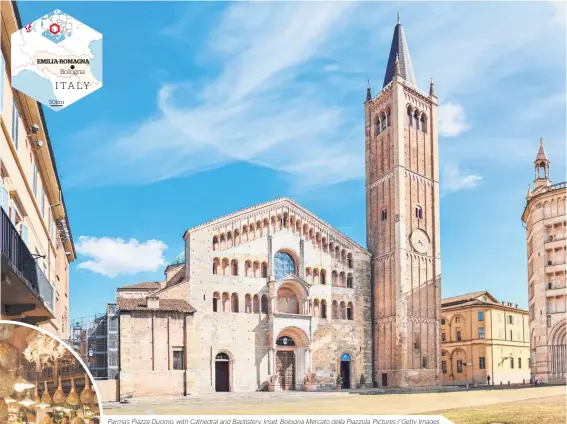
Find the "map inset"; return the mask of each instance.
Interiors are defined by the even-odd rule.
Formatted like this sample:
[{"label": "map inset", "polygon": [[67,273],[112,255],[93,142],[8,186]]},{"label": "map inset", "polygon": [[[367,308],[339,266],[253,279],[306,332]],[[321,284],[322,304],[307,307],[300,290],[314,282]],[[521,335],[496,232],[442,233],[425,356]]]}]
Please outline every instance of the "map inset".
[{"label": "map inset", "polygon": [[60,110],[102,87],[102,35],[86,25],[59,10],[55,10],[11,35],[12,81],[13,87],[54,110]]}]

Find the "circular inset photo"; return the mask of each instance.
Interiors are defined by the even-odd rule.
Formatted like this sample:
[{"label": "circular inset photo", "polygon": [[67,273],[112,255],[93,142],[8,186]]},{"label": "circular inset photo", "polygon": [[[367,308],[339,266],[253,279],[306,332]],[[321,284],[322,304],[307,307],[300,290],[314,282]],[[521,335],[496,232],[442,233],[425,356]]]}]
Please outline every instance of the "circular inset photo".
[{"label": "circular inset photo", "polygon": [[100,402],[90,373],[77,354],[59,339],[40,329],[26,324],[0,320],[0,424],[8,423],[21,424],[99,424],[101,412]]}]

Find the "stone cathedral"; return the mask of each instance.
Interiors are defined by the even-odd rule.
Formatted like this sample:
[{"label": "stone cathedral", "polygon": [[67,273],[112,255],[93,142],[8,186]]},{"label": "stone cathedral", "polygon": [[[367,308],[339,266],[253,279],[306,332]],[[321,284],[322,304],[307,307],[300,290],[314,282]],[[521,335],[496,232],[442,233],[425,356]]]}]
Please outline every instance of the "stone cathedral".
[{"label": "stone cathedral", "polygon": [[366,180],[367,248],[359,244],[289,198],[278,199],[234,212],[185,231],[185,261],[167,268],[164,281],[133,284],[118,289],[120,390],[132,396],[173,395],[219,391],[295,390],[335,390],[339,388],[432,386],[440,384],[440,268],[437,109],[433,81],[428,94],[418,90],[404,31],[399,21],[395,28],[382,89],[374,98],[369,86],[364,104]]}]

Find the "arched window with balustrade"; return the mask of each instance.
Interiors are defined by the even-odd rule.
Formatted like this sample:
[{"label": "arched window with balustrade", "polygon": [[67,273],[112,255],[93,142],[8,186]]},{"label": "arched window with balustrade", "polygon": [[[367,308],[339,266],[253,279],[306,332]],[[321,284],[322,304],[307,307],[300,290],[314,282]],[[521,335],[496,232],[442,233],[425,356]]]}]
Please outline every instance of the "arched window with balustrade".
[{"label": "arched window with balustrade", "polygon": [[231,311],[234,313],[238,313],[239,311],[239,303],[238,294],[236,293],[232,293],[231,298]]},{"label": "arched window with balustrade", "polygon": [[320,317],[324,319],[328,318],[327,317],[327,305],[326,300],[322,299],[320,305]]},{"label": "arched window with balustrade", "polygon": [[261,265],[261,274],[262,278],[267,278],[268,276],[268,266],[267,262],[263,262]]},{"label": "arched window with balustrade", "polygon": [[340,318],[341,320],[345,320],[346,318],[346,303],[343,301],[341,301],[339,305],[340,313]]},{"label": "arched window with balustrade", "polygon": [[252,313],[252,299],[250,294],[246,294],[245,297],[245,313]]},{"label": "arched window with balustrade", "polygon": [[231,262],[231,275],[234,276],[238,276],[238,261],[235,259],[234,258]]},{"label": "arched window with balustrade", "polygon": [[213,295],[213,312],[220,312],[221,304],[220,305],[221,300],[220,293],[218,292],[214,292]]},{"label": "arched window with balustrade", "polygon": [[225,292],[222,295],[222,312],[228,312],[231,310],[230,303],[230,297],[229,293]]}]

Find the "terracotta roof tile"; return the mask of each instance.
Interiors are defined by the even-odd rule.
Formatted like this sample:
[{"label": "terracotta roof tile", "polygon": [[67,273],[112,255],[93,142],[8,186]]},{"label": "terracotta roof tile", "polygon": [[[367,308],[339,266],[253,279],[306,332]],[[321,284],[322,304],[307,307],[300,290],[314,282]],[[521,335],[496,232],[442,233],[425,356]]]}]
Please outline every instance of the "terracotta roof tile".
[{"label": "terracotta roof tile", "polygon": [[138,283],[124,286],[118,288],[118,290],[142,289],[156,289],[160,287],[160,283],[158,282],[142,282]]},{"label": "terracotta roof tile", "polygon": [[184,300],[178,299],[159,299],[159,308],[155,309],[148,309],[147,304],[147,299],[130,299],[118,298],[117,301],[119,309],[123,311],[144,311],[153,310],[174,312],[193,313],[197,311],[189,303]]},{"label": "terracotta roof tile", "polygon": [[475,299],[480,296],[488,292],[484,291],[476,291],[478,292],[474,292],[457,296],[442,299],[442,305],[452,303],[471,300]]}]

